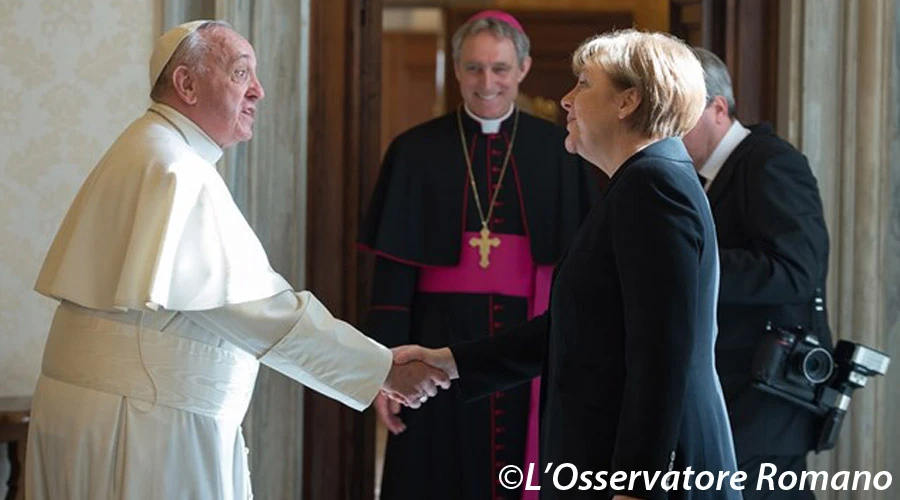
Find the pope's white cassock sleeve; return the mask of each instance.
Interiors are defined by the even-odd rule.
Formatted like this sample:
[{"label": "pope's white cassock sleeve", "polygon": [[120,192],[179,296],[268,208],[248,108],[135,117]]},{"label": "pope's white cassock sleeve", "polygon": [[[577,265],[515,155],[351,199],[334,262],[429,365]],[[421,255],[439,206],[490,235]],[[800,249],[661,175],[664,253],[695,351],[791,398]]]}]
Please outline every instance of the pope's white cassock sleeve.
[{"label": "pope's white cassock sleeve", "polygon": [[188,311],[183,314],[208,331],[234,344],[258,358],[260,362],[308,387],[358,410],[366,408],[378,392],[392,364],[392,352],[362,334],[349,324],[336,318],[309,292],[284,291],[271,298],[204,311]]}]

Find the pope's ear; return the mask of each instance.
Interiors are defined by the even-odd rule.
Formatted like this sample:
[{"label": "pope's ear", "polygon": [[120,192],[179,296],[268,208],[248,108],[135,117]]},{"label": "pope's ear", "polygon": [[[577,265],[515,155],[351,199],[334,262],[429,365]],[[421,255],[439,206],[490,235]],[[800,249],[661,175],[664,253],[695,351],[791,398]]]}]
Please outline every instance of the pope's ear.
[{"label": "pope's ear", "polygon": [[176,68],[172,74],[172,81],[174,92],[178,98],[186,104],[193,105],[197,103],[197,83],[195,74],[188,69],[187,66],[181,65]]}]

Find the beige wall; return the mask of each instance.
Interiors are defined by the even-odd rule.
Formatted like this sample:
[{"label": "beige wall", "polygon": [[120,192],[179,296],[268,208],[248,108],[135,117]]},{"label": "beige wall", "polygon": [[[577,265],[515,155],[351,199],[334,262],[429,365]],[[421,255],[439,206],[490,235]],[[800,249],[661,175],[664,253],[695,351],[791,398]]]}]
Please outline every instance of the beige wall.
[{"label": "beige wall", "polygon": [[83,179],[121,129],[144,109],[148,102],[147,62],[159,24],[159,0],[40,0],[1,0],[0,5],[0,149],[0,396],[30,394],[37,378],[44,340],[55,303],[32,291],[37,272],[56,229]]}]

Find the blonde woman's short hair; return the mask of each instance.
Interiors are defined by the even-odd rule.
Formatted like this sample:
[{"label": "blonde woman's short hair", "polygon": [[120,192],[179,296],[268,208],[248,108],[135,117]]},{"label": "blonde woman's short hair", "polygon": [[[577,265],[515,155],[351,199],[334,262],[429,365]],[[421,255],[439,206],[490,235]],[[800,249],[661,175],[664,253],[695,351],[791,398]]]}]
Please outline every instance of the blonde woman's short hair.
[{"label": "blonde woman's short hair", "polygon": [[702,66],[689,46],[669,34],[644,32],[630,29],[603,33],[584,42],[573,55],[573,70],[577,77],[588,67],[598,67],[608,75],[615,86],[621,90],[635,87],[642,100],[633,114],[628,118],[629,124],[635,131],[652,138],[682,136],[693,128],[706,106],[706,91]]}]

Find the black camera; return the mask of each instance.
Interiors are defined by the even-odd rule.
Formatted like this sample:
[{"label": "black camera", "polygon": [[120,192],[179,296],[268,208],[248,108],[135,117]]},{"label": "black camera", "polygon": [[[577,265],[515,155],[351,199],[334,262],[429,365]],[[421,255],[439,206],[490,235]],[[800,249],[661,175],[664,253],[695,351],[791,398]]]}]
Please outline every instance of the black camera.
[{"label": "black camera", "polygon": [[816,452],[833,449],[854,390],[864,387],[869,377],[886,374],[890,361],[888,355],[864,345],[844,340],[839,341],[832,352],[821,346],[816,337],[807,333],[802,327],[783,328],[767,323],[766,334],[753,361],[754,387],[799,405],[823,417]]},{"label": "black camera", "polygon": [[835,368],[831,353],[822,347],[815,336],[806,334],[802,327],[785,328],[775,327],[770,322],[766,326],[766,334],[756,354],[753,371],[757,380],[763,384],[763,389],[780,395],[784,394],[800,405],[816,407],[817,392],[820,385],[831,378]]}]

